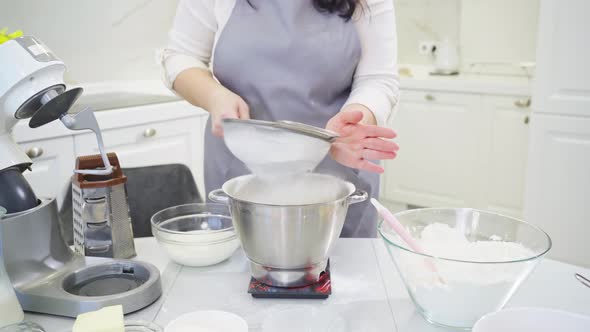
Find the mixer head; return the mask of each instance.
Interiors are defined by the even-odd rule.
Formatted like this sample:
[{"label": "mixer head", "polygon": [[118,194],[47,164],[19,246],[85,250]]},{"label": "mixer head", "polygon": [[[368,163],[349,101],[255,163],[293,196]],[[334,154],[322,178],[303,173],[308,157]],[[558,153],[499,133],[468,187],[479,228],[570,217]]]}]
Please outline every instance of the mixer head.
[{"label": "mixer head", "polygon": [[12,129],[20,119],[27,119],[41,111],[53,110],[58,105],[67,110],[71,106],[74,92],[64,94],[66,87],[64,80],[65,66],[43,43],[30,35],[18,38],[12,39],[0,44],[0,63],[2,67],[0,79],[0,171],[13,167],[17,167],[22,171],[29,167],[32,163],[30,159],[18,146],[12,137]]}]

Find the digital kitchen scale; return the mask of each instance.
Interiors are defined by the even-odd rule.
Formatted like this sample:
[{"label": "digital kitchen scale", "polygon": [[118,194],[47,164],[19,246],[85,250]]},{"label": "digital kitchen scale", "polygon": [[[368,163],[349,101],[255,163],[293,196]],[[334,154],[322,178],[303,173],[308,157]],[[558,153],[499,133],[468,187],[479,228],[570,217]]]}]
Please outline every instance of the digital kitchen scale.
[{"label": "digital kitchen scale", "polygon": [[257,298],[300,299],[327,299],[331,294],[331,275],[328,261],[325,272],[322,273],[318,282],[314,284],[301,287],[292,287],[288,288],[284,287],[274,287],[266,284],[252,277],[249,284],[248,293],[252,295],[252,297]]}]

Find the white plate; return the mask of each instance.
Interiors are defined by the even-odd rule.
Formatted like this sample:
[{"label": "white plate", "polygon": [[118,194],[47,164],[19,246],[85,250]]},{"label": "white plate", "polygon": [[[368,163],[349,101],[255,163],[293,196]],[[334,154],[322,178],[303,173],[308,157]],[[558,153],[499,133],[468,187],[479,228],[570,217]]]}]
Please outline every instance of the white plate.
[{"label": "white plate", "polygon": [[246,321],[240,317],[232,313],[221,311],[197,311],[185,314],[180,316],[168,324],[165,329],[165,332],[248,332],[248,327]]},{"label": "white plate", "polygon": [[586,316],[569,312],[557,310],[540,308],[513,308],[503,310],[489,314],[481,318],[473,327],[472,332],[553,332],[559,331],[576,332],[586,332],[590,331],[590,316]]}]

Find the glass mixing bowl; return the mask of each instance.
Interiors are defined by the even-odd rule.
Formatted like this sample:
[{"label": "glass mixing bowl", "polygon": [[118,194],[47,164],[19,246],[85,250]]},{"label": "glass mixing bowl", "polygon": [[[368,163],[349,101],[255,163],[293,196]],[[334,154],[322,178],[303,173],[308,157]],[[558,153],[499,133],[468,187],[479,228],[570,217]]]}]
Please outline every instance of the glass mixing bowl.
[{"label": "glass mixing bowl", "polygon": [[[400,223],[409,231],[414,238],[420,239],[423,229],[430,224],[439,223],[448,225],[463,234],[468,242],[483,241],[501,241],[517,243],[527,248],[526,256],[514,257],[511,250],[498,250],[497,246],[483,259],[473,257],[473,253],[467,252],[461,257],[445,257],[433,252],[418,253],[410,249],[387,223],[381,222],[379,226],[379,232],[416,307],[426,320],[435,324],[453,328],[470,329],[478,319],[488,313],[496,311],[503,307],[551,247],[550,237],[539,228],[520,220],[494,213],[471,209],[431,208],[410,210],[395,214]],[[442,242],[443,246],[454,245]]]},{"label": "glass mixing bowl", "polygon": [[239,240],[234,229],[228,206],[223,204],[201,203],[175,206],[159,211],[151,217],[152,233],[160,245],[174,262],[187,266],[207,266],[219,263],[229,258],[239,246]]}]

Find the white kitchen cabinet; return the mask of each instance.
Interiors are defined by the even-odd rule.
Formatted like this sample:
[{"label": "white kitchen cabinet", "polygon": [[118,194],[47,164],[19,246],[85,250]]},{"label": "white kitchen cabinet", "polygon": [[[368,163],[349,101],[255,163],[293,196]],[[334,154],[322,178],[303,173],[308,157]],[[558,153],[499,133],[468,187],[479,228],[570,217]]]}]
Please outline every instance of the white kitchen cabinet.
[{"label": "white kitchen cabinet", "polygon": [[527,182],[525,214],[527,220],[545,230],[553,239],[553,246],[550,255],[554,258],[580,265],[590,266],[590,246],[588,240],[590,233],[590,117],[565,117],[557,115],[540,114],[534,113],[531,120],[532,127]]},{"label": "white kitchen cabinet", "polygon": [[[128,167],[146,166],[171,163],[181,163],[187,165],[192,171],[200,191],[204,198],[203,155],[203,131],[207,113],[185,102],[168,102],[94,112],[102,131],[107,151],[116,152],[123,166]],[[28,121],[21,121],[14,127],[13,136],[22,149],[44,153],[33,159],[32,172],[27,171],[25,174],[38,196],[56,197],[60,200],[74,170],[76,156],[99,153],[94,134],[89,131],[72,131],[67,129],[58,120],[37,129],[28,128]]]},{"label": "white kitchen cabinet", "polygon": [[486,127],[481,115],[477,110],[480,99],[479,95],[418,91],[403,91],[398,111],[392,126],[398,133],[397,141],[401,148],[396,160],[387,162],[383,193],[385,199],[421,206],[471,206],[476,195],[474,184],[479,179],[479,152],[481,148],[481,132]]},{"label": "white kitchen cabinet", "polygon": [[[202,157],[203,153],[202,136],[202,129],[203,117],[191,117],[186,118],[112,129],[103,130],[103,137],[106,150],[117,154],[122,167],[137,167],[175,163],[187,165],[192,170],[201,194],[204,195],[203,188],[203,176]],[[75,136],[76,156],[98,153],[95,136],[91,133],[84,134]]]},{"label": "white kitchen cabinet", "polygon": [[535,112],[549,114],[557,114],[590,117],[590,66],[588,62],[590,58],[590,48],[587,43],[579,44],[588,39],[587,33],[590,29],[590,23],[588,19],[588,13],[590,13],[590,0],[570,0],[566,1],[552,0],[541,0],[537,46],[537,66],[535,82],[533,89],[533,108]]},{"label": "white kitchen cabinet", "polygon": [[524,195],[526,160],[528,148],[528,134],[530,115],[530,97],[484,96],[482,100],[484,115],[487,119],[489,135],[482,135],[487,147],[482,148],[481,158],[483,158],[482,181],[479,186],[480,200],[477,206],[484,209],[497,212],[521,218]]},{"label": "white kitchen cabinet", "polygon": [[57,197],[58,203],[62,204],[60,194],[66,187],[70,180],[75,165],[74,150],[74,141],[72,136],[66,136],[45,140],[41,140],[26,142],[20,142],[19,145],[29,156],[33,162],[31,171],[25,171],[24,176],[34,189],[35,193],[38,197]]},{"label": "white kitchen cabinet", "polygon": [[401,148],[397,158],[387,162],[381,194],[385,202],[395,202],[414,206],[433,207],[442,206],[479,208],[517,217],[522,217],[523,196],[528,140],[529,100],[528,96],[507,96],[410,90],[404,90],[392,125],[398,134],[397,141]]},{"label": "white kitchen cabinet", "polygon": [[539,37],[537,43],[537,72],[533,92],[530,143],[525,194],[524,215],[527,220],[543,228],[552,238],[554,246],[549,255],[554,258],[571,263],[590,267],[590,243],[588,239],[590,231],[590,64],[587,60],[590,56],[590,48],[578,45],[580,40],[586,40],[590,25],[587,14],[590,10],[590,2],[586,0],[571,0],[566,2],[554,0],[544,0],[540,1]]}]

